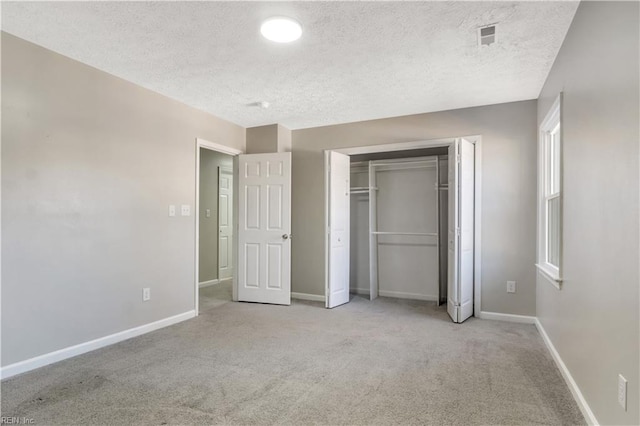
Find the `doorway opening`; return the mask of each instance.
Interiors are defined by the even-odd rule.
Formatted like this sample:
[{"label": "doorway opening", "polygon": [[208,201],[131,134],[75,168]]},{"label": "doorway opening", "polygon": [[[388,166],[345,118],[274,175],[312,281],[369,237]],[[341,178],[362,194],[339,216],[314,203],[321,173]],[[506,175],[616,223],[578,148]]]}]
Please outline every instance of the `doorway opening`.
[{"label": "doorway opening", "polygon": [[433,301],[438,304],[447,303],[447,311],[454,322],[462,322],[472,315],[480,313],[480,221],[481,137],[469,137],[342,149],[325,152],[327,237],[326,242],[326,307],[331,308],[349,302],[351,293],[365,294],[372,300],[380,296]]},{"label": "doorway opening", "polygon": [[235,260],[237,209],[236,193],[237,157],[241,151],[200,139],[196,139],[196,197],[195,220],[196,224],[195,247],[196,262],[195,267],[195,308],[197,315],[200,309],[215,306],[235,299],[236,293],[234,286],[235,276]]}]

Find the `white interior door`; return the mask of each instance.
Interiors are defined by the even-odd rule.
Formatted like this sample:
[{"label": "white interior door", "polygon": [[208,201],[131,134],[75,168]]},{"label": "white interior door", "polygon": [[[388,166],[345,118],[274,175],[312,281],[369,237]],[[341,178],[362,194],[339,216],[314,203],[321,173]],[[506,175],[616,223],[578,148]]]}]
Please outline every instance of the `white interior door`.
[{"label": "white interior door", "polygon": [[449,173],[448,182],[449,190],[448,269],[448,294],[447,309],[449,314],[454,322],[462,322],[473,315],[474,269],[474,216],[475,196],[474,187],[475,165],[475,147],[472,143],[464,139],[459,139],[449,147]]},{"label": "white interior door", "polygon": [[233,206],[233,173],[232,169],[228,168],[219,167],[218,192],[218,227],[219,231],[218,246],[218,260],[219,270],[218,276],[219,280],[230,279],[233,275],[233,249],[232,251],[233,231],[232,220],[233,216],[232,212]]},{"label": "white interior door", "polygon": [[350,161],[349,156],[328,150],[325,154],[325,165],[328,176],[326,180],[329,195],[328,216],[328,252],[328,280],[326,296],[326,308],[332,308],[349,302],[350,276],[349,272],[350,250],[349,240],[350,236]]},{"label": "white interior door", "polygon": [[291,295],[291,153],[270,153],[260,154],[240,155],[238,161],[239,166],[238,187],[238,255],[237,260],[238,300],[243,301],[290,305]]}]

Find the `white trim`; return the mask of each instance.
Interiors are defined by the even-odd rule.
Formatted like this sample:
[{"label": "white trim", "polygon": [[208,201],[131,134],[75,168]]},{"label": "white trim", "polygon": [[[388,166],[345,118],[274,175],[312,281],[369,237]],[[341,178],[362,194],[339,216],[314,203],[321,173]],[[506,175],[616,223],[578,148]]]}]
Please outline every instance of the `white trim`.
[{"label": "white trim", "polygon": [[[324,230],[325,234],[325,295],[328,290],[328,272],[329,238],[328,232],[329,216],[329,188],[328,181],[329,177],[328,158],[328,152],[333,151],[348,155],[401,151],[428,148],[445,147],[455,143],[456,138],[448,138],[407,142],[344,148],[330,149],[324,150],[325,156],[325,184],[324,188],[325,206]],[[461,136],[475,145],[475,180],[474,243],[474,316],[479,316],[481,312],[481,297],[482,281],[481,252],[482,196],[482,139],[481,135]]]},{"label": "white trim", "polygon": [[199,288],[203,288],[208,287],[219,284],[221,282],[217,279],[213,279],[215,280],[211,280],[200,282],[199,284]]},{"label": "white trim", "polygon": [[479,318],[487,320],[495,320],[508,322],[530,324],[535,324],[536,320],[536,316],[528,316],[513,314],[509,314],[493,312],[481,311],[479,314]]},{"label": "white trim", "polygon": [[202,147],[208,149],[233,156],[237,155],[244,154],[244,151],[224,145],[213,142],[200,138],[196,138],[196,140],[198,147]]},{"label": "white trim", "polygon": [[561,373],[583,415],[588,424],[593,425],[599,425],[598,421],[572,376],[569,370],[566,366],[538,318],[535,318],[535,325]]},{"label": "white trim", "polygon": [[429,301],[438,302],[438,295],[426,295],[414,293],[401,292],[397,291],[389,291],[379,290],[378,292],[379,296],[383,297],[387,297],[394,298],[416,300]]},{"label": "white trim", "polygon": [[2,367],[0,377],[4,379],[79,355],[98,349],[172,325],[196,317],[196,311],[192,310],[187,312],[173,316],[157,321],[103,337],[32,358]]},{"label": "white trim", "polygon": [[562,279],[558,275],[557,271],[551,269],[545,264],[536,264],[535,265],[537,269],[545,280],[549,281],[556,289],[561,290],[562,283]]},{"label": "white trim", "polygon": [[557,121],[561,121],[561,104],[562,92],[560,92],[549,109],[544,119],[540,125],[540,128],[547,128],[551,127],[551,123],[553,123]]},{"label": "white trim", "polygon": [[474,316],[478,317],[482,311],[481,310],[482,266],[482,248],[481,244],[482,216],[482,137],[480,136],[465,138],[468,140],[474,142],[475,148],[474,152],[475,156],[474,197]]},{"label": "white trim", "polygon": [[[199,212],[200,198],[199,178],[200,176],[200,147],[233,156],[236,156],[244,153],[244,151],[240,150],[216,143],[200,138],[196,138],[196,153],[195,176],[195,205],[194,212],[195,223],[194,252],[195,256],[194,277],[194,308],[195,316],[199,315],[199,290],[200,286],[199,279],[199,222],[200,216]],[[234,285],[232,285],[233,301],[237,300],[237,292],[236,283],[234,279]],[[234,226],[237,226],[237,209],[234,203],[233,217],[234,221]],[[236,239],[237,231],[235,228],[233,240],[234,247],[236,247]],[[236,194],[236,179],[234,179],[234,185],[233,190]],[[236,169],[236,161],[234,161],[234,172]]]},{"label": "white trim", "polygon": [[[563,254],[563,136],[562,113],[562,91],[556,98],[538,129],[537,153],[538,157],[537,166],[537,218],[536,241],[536,266],[543,277],[557,289],[561,291]],[[558,247],[559,253],[559,266],[552,265],[547,262],[547,243],[548,239],[547,230],[547,196],[545,187],[546,171],[546,139],[545,134],[560,125],[559,144],[560,153],[559,157],[558,196],[560,200],[559,227],[559,243]]]},{"label": "white trim", "polygon": [[349,155],[367,154],[371,153],[390,152],[427,148],[444,147],[454,143],[455,139],[456,138],[447,138],[441,139],[415,141],[409,142],[374,145],[358,147],[354,147],[333,149],[329,149],[328,151],[333,151],[344,154]]},{"label": "white trim", "polygon": [[291,297],[292,299],[305,300],[323,302],[324,304],[325,300],[325,296],[321,295],[309,294],[305,293],[291,292]]}]

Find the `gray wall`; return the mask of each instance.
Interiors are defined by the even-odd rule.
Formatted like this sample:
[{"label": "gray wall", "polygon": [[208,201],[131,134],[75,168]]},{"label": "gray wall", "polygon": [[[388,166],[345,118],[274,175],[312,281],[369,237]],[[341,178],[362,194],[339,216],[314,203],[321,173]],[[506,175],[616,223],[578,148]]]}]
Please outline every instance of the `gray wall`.
[{"label": "gray wall", "polygon": [[[537,285],[537,316],[601,424],[640,424],[638,382],[640,378],[639,281],[639,128],[639,6],[637,2],[582,2],[540,96],[537,121],[542,121],[558,93],[563,91],[563,177],[564,181],[563,270],[564,283],[560,292],[540,276]],[[626,414],[617,403],[617,376],[621,372],[628,380],[628,410]]]},{"label": "gray wall", "polygon": [[286,152],[291,152],[292,148],[292,131],[278,123],[269,125],[254,127],[246,129],[246,145],[248,154]]},{"label": "gray wall", "polygon": [[[214,280],[218,278],[218,197],[218,173],[219,167],[233,168],[233,157],[228,155],[207,149],[200,148],[200,178],[199,187],[200,191],[199,220],[199,282]],[[210,212],[210,217],[205,216],[207,208]]]},{"label": "gray wall", "polygon": [[292,152],[292,130],[289,129],[279,124],[277,126],[277,152]]},{"label": "gray wall", "polygon": [[[324,201],[323,150],[328,149],[402,142],[478,134],[482,135],[482,166],[483,170],[482,193],[482,310],[487,311],[535,316],[535,272],[536,140],[536,121],[537,101],[519,102],[400,117],[293,131],[292,194],[293,214],[292,291],[320,295],[324,295]],[[517,280],[517,294],[506,294],[506,280]]]},{"label": "gray wall", "polygon": [[267,153],[271,153],[278,152],[278,125],[276,124],[262,126],[249,128],[246,129],[246,151],[248,154]]},{"label": "gray wall", "polygon": [[[199,137],[240,149],[245,146],[245,129],[189,107],[105,73],[9,35],[2,32],[2,366],[158,320],[194,309],[194,257],[195,216],[168,218],[168,204],[195,204],[195,138]],[[151,287],[152,301],[142,303],[142,287]]]}]

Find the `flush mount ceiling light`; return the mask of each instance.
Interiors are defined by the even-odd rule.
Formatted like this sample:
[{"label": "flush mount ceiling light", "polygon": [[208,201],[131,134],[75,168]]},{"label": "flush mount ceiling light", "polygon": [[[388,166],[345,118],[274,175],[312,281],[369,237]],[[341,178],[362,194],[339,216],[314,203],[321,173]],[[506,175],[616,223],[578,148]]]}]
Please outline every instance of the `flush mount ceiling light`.
[{"label": "flush mount ceiling light", "polygon": [[264,21],[261,27],[261,33],[266,39],[280,43],[288,43],[296,40],[300,38],[302,31],[300,23],[288,17],[273,17]]}]

